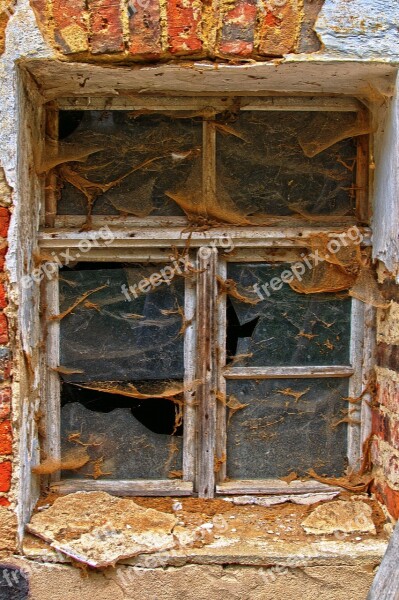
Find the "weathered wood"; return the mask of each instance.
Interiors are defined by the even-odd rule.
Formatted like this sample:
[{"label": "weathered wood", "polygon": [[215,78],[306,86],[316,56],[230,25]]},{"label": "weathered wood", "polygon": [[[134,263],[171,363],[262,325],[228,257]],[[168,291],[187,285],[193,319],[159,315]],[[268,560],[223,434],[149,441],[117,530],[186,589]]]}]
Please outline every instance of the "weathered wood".
[{"label": "weathered wood", "polygon": [[185,285],[185,298],[184,317],[186,324],[184,343],[184,351],[185,373],[184,382],[185,386],[184,399],[184,421],[183,444],[183,480],[193,482],[195,474],[196,438],[196,392],[194,383],[196,375],[196,322],[195,318],[196,310],[196,296],[195,283],[191,278],[187,278]]},{"label": "weathered wood", "polygon": [[348,366],[290,366],[286,367],[235,367],[226,369],[224,374],[227,379],[263,379],[296,378],[319,378],[342,377],[349,377],[353,375],[354,369]]},{"label": "weathered wood", "polygon": [[[113,242],[105,247],[111,249],[131,247],[142,248],[155,248],[160,247],[169,248],[173,245],[179,247],[185,247],[189,241],[191,247],[199,247],[214,240],[223,239],[230,238],[236,247],[265,247],[302,248],[317,235],[330,235],[342,233],[342,228],[310,227],[297,226],[280,228],[270,227],[266,228],[254,227],[237,228],[227,226],[225,227],[212,229],[206,232],[196,231],[184,231],[180,228],[163,229],[142,227],[133,230],[129,228],[119,229],[112,229]],[[94,246],[101,243],[105,233],[100,230],[80,231],[70,229],[47,229],[40,232],[39,239],[40,247],[51,250],[60,251],[68,247],[75,252],[82,240],[91,240]],[[369,245],[371,238],[371,231],[368,227],[361,230],[364,236],[363,245]]]},{"label": "weathered wood", "polygon": [[[45,209],[44,222],[47,227],[54,227],[57,211],[57,181],[58,177],[55,171],[51,170],[46,177],[45,194]],[[58,110],[56,107],[55,103],[49,103],[46,108],[46,136],[50,139],[52,144],[56,146],[58,142],[59,132],[59,125]]]},{"label": "weathered wood", "polygon": [[369,187],[369,135],[364,135],[357,138],[356,188],[356,215],[360,223],[368,223],[370,218]]},{"label": "weathered wood", "polygon": [[203,144],[202,167],[202,183],[203,187],[202,192],[206,207],[215,205],[216,201],[216,130],[213,121],[204,120],[203,125]]},{"label": "weathered wood", "polygon": [[198,415],[198,438],[200,442],[198,449],[197,476],[197,490],[200,498],[212,498],[214,494],[215,477],[214,464],[216,441],[216,405],[217,383],[217,359],[216,350],[217,338],[216,327],[217,305],[216,285],[217,249],[201,248],[198,254],[198,261],[199,271],[197,283],[197,378],[198,382],[197,389]]},{"label": "weathered wood", "polygon": [[362,446],[362,459],[363,457],[364,443],[369,439],[372,432],[372,407],[373,393],[370,385],[374,376],[374,369],[376,362],[376,309],[369,305],[364,305],[364,349],[362,369],[362,392],[363,394],[361,406],[361,437],[360,441]]},{"label": "weathered wood", "polygon": [[[55,271],[50,280],[45,283],[45,310],[46,354],[44,379],[45,397],[45,424],[44,449],[46,454],[46,458],[50,458],[56,461],[60,461],[61,455],[60,420],[61,420],[60,411],[61,407],[60,394],[60,379],[58,373],[52,369],[59,367],[60,343],[60,325],[58,320],[50,320],[49,317],[59,314],[59,275],[58,266],[54,265]],[[57,472],[50,476],[50,481],[57,481],[61,474]]]},{"label": "weathered wood", "polygon": [[113,495],[128,496],[187,496],[192,494],[193,486],[192,482],[184,482],[180,480],[98,480],[73,479],[65,479],[53,484],[50,491],[64,495],[80,491],[103,491]]},{"label": "weathered wood", "polygon": [[256,495],[260,494],[275,495],[297,495],[305,493],[316,493],[327,492],[341,489],[341,488],[324,484],[313,480],[301,481],[294,480],[289,484],[279,480],[270,479],[266,480],[245,480],[229,481],[221,483],[215,488],[218,495],[237,495],[241,494]]},{"label": "weathered wood", "polygon": [[164,97],[158,96],[116,97],[69,97],[57,99],[57,107],[61,110],[146,110],[159,112],[175,110],[176,111],[210,109],[220,111],[234,108],[238,100],[242,110],[293,111],[322,111],[355,112],[361,108],[361,104],[355,99],[343,97],[294,97],[278,96],[274,97],[218,96],[201,96],[196,97],[182,96],[174,96]]},{"label": "weathered wood", "polygon": [[[91,219],[93,230],[107,225],[111,227],[120,228],[133,228],[142,227],[147,228],[151,227],[156,228],[170,228],[177,227],[186,228],[189,224],[188,218],[181,216],[149,216],[144,218],[131,216],[109,215],[93,215]],[[331,228],[347,229],[351,226],[356,225],[357,221],[355,217],[348,216],[348,217],[336,215],[332,216],[328,215],[318,215],[318,226],[328,225]],[[55,221],[54,227],[57,229],[69,229],[73,228],[79,230],[86,223],[87,219],[86,215],[57,215]],[[278,217],[270,216],[267,223],[275,227],[303,227],[307,225],[303,219],[294,216]]]},{"label": "weathered wood", "polygon": [[380,566],[366,600],[399,600],[399,522],[398,522],[389,543],[388,548]]},{"label": "weathered wood", "polygon": [[[226,477],[227,463],[226,449],[227,441],[226,402],[226,380],[223,373],[226,363],[226,336],[227,326],[226,303],[226,294],[222,294],[218,299],[217,308],[217,370],[218,392],[216,412],[216,444],[215,477],[218,482],[224,481]],[[225,261],[219,261],[218,268],[218,274],[224,281],[227,277],[227,266]]]},{"label": "weathered wood", "polygon": [[[361,394],[363,390],[362,375],[362,367],[364,352],[364,303],[356,299],[352,299],[351,324],[350,349],[350,362],[354,370],[349,382],[349,398],[358,398]],[[349,416],[351,423],[348,423],[348,463],[351,469],[355,471],[359,470],[361,463],[360,419],[361,417],[361,403],[348,403]]]}]

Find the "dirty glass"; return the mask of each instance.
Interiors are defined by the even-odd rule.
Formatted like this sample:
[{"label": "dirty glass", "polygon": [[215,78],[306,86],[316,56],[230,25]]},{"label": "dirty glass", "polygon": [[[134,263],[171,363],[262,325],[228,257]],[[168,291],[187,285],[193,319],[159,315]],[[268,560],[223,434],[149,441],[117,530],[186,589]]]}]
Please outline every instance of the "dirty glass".
[{"label": "dirty glass", "polygon": [[345,416],[347,412],[348,380],[328,378],[325,379],[296,379],[227,381],[227,394],[235,399],[230,405],[241,408],[228,413],[227,436],[227,477],[234,479],[260,479],[284,477],[292,471],[305,476],[308,469],[312,468],[321,475],[332,476],[342,476],[346,467],[347,427]]},{"label": "dirty glass", "polygon": [[170,477],[181,477],[184,391],[183,381],[184,375],[182,323],[184,303],[184,279],[178,277],[152,288],[145,287],[147,293],[140,292],[139,284],[155,273],[160,273],[165,265],[117,264],[100,265],[81,263],[74,269],[62,269],[60,273],[60,343],[61,415],[62,454],[67,457],[76,450],[84,450],[87,460],[83,466],[62,474],[67,477],[135,479],[162,479]]},{"label": "dirty glass", "polygon": [[[217,136],[217,176],[220,187],[233,203],[237,212],[250,217],[252,222],[262,222],[262,215],[354,215],[355,203],[354,189],[356,178],[356,146],[353,138],[334,142],[334,135],[341,133],[343,124],[348,132],[356,130],[355,121],[350,128],[350,119],[356,119],[356,115],[324,112],[317,113],[307,112],[278,112],[244,111],[233,115],[227,120],[220,115]],[[329,146],[312,157],[308,156],[308,137],[316,143],[321,135],[323,139],[321,147]],[[327,130],[330,139],[324,139]],[[314,150],[312,145],[312,154],[321,148]]]},{"label": "dirty glass", "polygon": [[175,379],[183,379],[183,336],[179,333],[182,327],[182,317],[180,309],[184,308],[184,279],[176,276],[167,286],[165,282],[142,294],[137,284],[163,269],[163,263],[150,266],[130,264],[122,268],[94,268],[78,270],[62,270],[60,274],[60,313],[68,312],[60,321],[61,366],[66,370],[62,374],[65,381],[76,382],[105,381],[125,381]]},{"label": "dirty glass", "polygon": [[[153,215],[178,216],[184,214],[177,204],[164,193],[175,185],[183,185],[196,164],[201,162],[202,120],[195,118],[173,118],[157,114],[139,114],[129,111],[60,111],[60,122],[61,152],[71,155],[71,159],[58,166],[60,197],[58,203],[58,214],[129,215],[139,217]],[[74,160],[73,153],[79,156],[85,147],[90,154],[83,160]]]},{"label": "dirty glass", "polygon": [[[228,278],[236,282],[238,291],[245,297],[252,299],[259,299],[259,303],[251,304],[230,296],[227,311],[227,353],[230,361],[234,359],[234,366],[270,366],[349,365],[351,300],[345,293],[300,294],[291,289],[288,284],[283,284],[280,290],[275,291],[269,286],[272,279],[278,277],[292,265],[285,263],[277,264],[255,263],[229,263],[228,268]],[[263,296],[262,301],[257,292]]]},{"label": "dirty glass", "polygon": [[128,407],[114,408],[111,402],[107,413],[91,410],[79,402],[72,402],[64,405],[61,411],[61,423],[62,453],[65,457],[85,443],[84,450],[87,456],[87,463],[78,469],[63,472],[63,476],[69,478],[134,479],[156,479],[181,478],[182,460],[182,436],[158,433],[153,431],[134,416],[134,409]]}]

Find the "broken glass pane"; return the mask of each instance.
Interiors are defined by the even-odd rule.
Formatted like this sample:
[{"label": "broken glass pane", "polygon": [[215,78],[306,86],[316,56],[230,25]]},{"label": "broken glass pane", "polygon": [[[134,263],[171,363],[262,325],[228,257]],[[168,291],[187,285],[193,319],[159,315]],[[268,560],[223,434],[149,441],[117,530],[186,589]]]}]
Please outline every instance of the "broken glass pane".
[{"label": "broken glass pane", "polygon": [[[156,433],[134,416],[134,408],[114,408],[112,400],[107,412],[94,411],[95,400],[85,404],[92,407],[92,411],[81,402],[70,402],[64,405],[61,412],[62,455],[67,456],[78,448],[83,448],[87,456],[87,463],[78,469],[63,472],[63,476],[67,478],[136,479],[156,479],[181,478],[182,462],[182,436]],[[138,407],[134,400],[130,402]],[[169,399],[164,403],[172,403]]]},{"label": "broken glass pane", "polygon": [[[217,168],[219,189],[229,196],[239,213],[252,217],[252,222],[261,221],[262,215],[353,215],[355,207],[354,189],[356,178],[356,145],[353,138],[340,141],[311,158],[306,156],[300,142],[305,133],[317,142],[321,130],[328,129],[331,139],[335,133],[334,120],[343,119],[339,113],[322,112],[317,114],[318,124],[314,126],[315,113],[309,112],[280,112],[242,111],[226,121],[220,117],[216,124],[218,133],[217,148]],[[323,119],[327,122],[328,127],[321,128]]]},{"label": "broken glass pane", "polygon": [[284,263],[280,264],[250,263],[246,264],[230,263],[228,267],[228,278],[236,282],[240,293],[251,298],[260,298],[257,304],[244,303],[233,297],[229,298],[227,313],[228,326],[227,333],[227,351],[231,361],[235,356],[234,365],[249,366],[271,366],[342,365],[349,364],[351,305],[351,301],[346,294],[323,293],[306,295],[297,293],[284,283],[280,289],[274,291],[269,285],[273,279],[281,276],[282,272],[290,268],[290,264]]},{"label": "broken glass pane", "polygon": [[294,471],[299,475],[305,475],[308,469],[313,468],[316,472],[328,476],[342,476],[346,466],[347,426],[345,422],[339,423],[347,414],[348,379],[323,379],[233,380],[227,381],[227,392],[230,398],[228,405],[234,407],[228,415],[227,440],[227,476],[232,479],[262,479],[283,477]]},{"label": "broken glass pane", "polygon": [[150,266],[130,264],[124,268],[98,268],[91,264],[91,268],[78,270],[62,270],[60,274],[60,309],[61,313],[60,328],[61,366],[60,373],[65,381],[74,382],[159,380],[184,378],[183,359],[182,310],[184,306],[184,279],[177,276],[167,284],[158,280],[158,287],[147,286],[147,293],[141,292],[137,284],[157,273],[162,274],[163,263]]},{"label": "broken glass pane", "polygon": [[60,116],[60,136],[62,140],[62,151],[72,153],[74,148],[77,155],[85,148],[92,152],[83,162],[73,158],[57,167],[61,185],[58,214],[127,214],[138,217],[153,215],[179,216],[184,214],[177,204],[164,193],[176,185],[184,185],[195,164],[201,160],[202,124],[201,119],[189,118],[173,118],[157,114],[139,114],[129,111],[81,111],[78,120],[74,111],[61,111]]}]

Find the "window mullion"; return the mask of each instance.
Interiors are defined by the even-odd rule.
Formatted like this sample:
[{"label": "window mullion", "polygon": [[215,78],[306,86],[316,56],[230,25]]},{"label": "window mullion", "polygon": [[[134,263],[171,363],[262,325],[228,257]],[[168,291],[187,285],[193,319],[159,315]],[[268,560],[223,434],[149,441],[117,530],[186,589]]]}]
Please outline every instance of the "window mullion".
[{"label": "window mullion", "polygon": [[202,169],[203,195],[204,213],[207,214],[207,207],[210,206],[215,205],[216,201],[216,129],[212,120],[204,120],[203,125],[203,162]]},{"label": "window mullion", "polygon": [[217,283],[216,277],[217,269],[217,252],[215,248],[204,247],[198,251],[198,264],[199,272],[197,282],[197,378],[198,430],[197,489],[200,498],[210,498],[214,497],[215,479],[216,418],[217,386]]}]

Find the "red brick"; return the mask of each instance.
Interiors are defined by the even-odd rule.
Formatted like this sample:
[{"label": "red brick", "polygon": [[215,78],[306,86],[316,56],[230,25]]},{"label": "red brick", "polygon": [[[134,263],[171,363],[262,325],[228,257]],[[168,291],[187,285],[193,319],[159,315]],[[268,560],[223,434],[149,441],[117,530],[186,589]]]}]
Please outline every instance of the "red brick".
[{"label": "red brick", "polygon": [[8,209],[3,207],[0,207],[0,237],[6,238],[7,237],[10,220],[10,213]]},{"label": "red brick", "polygon": [[230,54],[242,56],[249,56],[254,51],[254,38],[257,13],[256,0],[237,0],[234,8],[224,16],[221,38],[219,49],[221,54]]},{"label": "red brick", "polygon": [[160,9],[158,0],[129,0],[128,4],[129,26],[130,36],[129,51],[132,55],[136,55],[150,59],[154,59],[160,56],[162,50],[161,43]]},{"label": "red brick", "polygon": [[384,406],[389,410],[394,413],[399,414],[399,383],[395,382],[396,381],[390,379],[386,379],[386,380],[378,382],[377,387],[377,391],[376,398],[378,402]]},{"label": "red brick", "polygon": [[280,56],[294,51],[299,35],[302,19],[302,13],[299,9],[297,0],[287,0],[283,6],[275,6],[264,9],[264,12],[258,15],[259,27],[259,41],[258,50],[259,54],[269,56]]},{"label": "red brick", "polygon": [[0,455],[8,455],[12,454],[12,429],[10,421],[6,420],[7,421],[0,422]]},{"label": "red brick", "polygon": [[0,497],[0,506],[6,507],[10,506],[10,503],[8,499],[4,497]]},{"label": "red brick", "polygon": [[0,272],[3,271],[4,271],[5,262],[5,258],[8,250],[8,246],[7,243],[3,243],[5,244],[0,245]]},{"label": "red brick", "polygon": [[11,389],[9,388],[3,388],[0,392],[0,418],[1,420],[9,417],[11,412]]},{"label": "red brick", "polygon": [[399,519],[399,491],[394,490],[389,486],[385,483],[379,482],[375,482],[372,490],[375,494],[378,500],[387,507],[388,510],[394,519]]},{"label": "red brick", "polygon": [[85,0],[53,0],[53,9],[54,29],[55,39],[64,54],[70,54],[84,52],[88,50],[88,32],[85,20],[86,14],[86,5]]},{"label": "red brick", "polygon": [[10,461],[7,461],[0,463],[0,492],[7,492],[10,490],[11,484],[12,466]]},{"label": "red brick", "polygon": [[30,3],[33,9],[38,22],[40,24],[44,27],[46,27],[48,14],[47,16],[47,0],[30,0]]},{"label": "red brick", "polygon": [[7,295],[4,283],[1,283],[0,281],[0,309],[4,309],[7,305]]},{"label": "red brick", "polygon": [[89,0],[88,6],[90,13],[90,40],[91,50],[93,54],[112,53],[123,51],[124,47],[123,28],[121,17],[121,5],[120,0]]},{"label": "red brick", "polygon": [[0,313],[0,344],[7,344],[9,340],[8,333],[8,324],[7,319],[4,313]]},{"label": "red brick", "polygon": [[199,37],[199,28],[201,25],[201,16],[200,3],[190,0],[167,0],[167,6],[168,28],[168,37],[169,49],[171,53],[176,54],[186,55],[200,52],[202,48],[202,43]]},{"label": "red brick", "polygon": [[377,436],[390,444],[397,450],[399,450],[399,420],[392,415],[384,414],[377,409],[374,409],[372,413],[372,432]]}]

